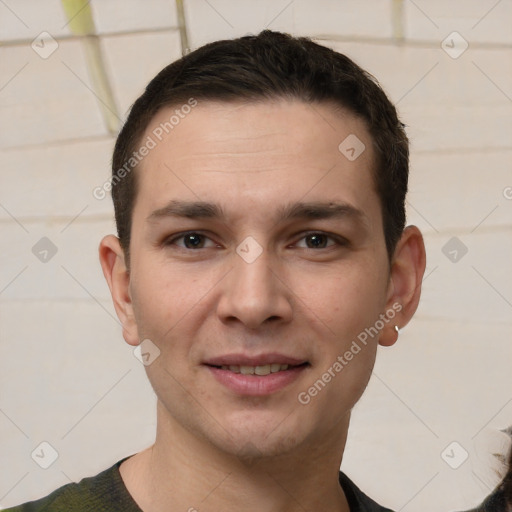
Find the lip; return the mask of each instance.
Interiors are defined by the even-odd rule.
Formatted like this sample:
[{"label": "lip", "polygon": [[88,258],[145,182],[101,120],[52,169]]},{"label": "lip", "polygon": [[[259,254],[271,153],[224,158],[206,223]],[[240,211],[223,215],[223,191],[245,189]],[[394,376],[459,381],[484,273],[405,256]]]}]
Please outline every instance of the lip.
[{"label": "lip", "polygon": [[234,365],[245,366],[260,366],[274,363],[279,364],[287,364],[291,366],[298,366],[308,361],[305,359],[300,359],[278,353],[266,353],[258,355],[234,354],[228,354],[214,357],[204,361],[204,364],[210,366],[224,366]]},{"label": "lip", "polygon": [[[308,367],[307,361],[275,353],[269,353],[255,356],[236,354],[229,354],[208,359],[204,364],[205,367],[219,383],[235,394],[243,396],[265,396],[280,391],[298,379]],[[261,366],[276,363],[290,365],[288,369],[262,376],[254,375],[247,375],[220,368],[222,366],[236,365],[241,366]]]}]

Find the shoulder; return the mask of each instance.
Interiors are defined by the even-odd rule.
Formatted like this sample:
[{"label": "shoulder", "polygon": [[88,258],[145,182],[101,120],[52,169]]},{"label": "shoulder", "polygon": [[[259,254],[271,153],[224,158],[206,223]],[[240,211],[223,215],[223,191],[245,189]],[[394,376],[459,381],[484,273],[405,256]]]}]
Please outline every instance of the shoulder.
[{"label": "shoulder", "polygon": [[393,512],[392,510],[381,506],[374,501],[361,491],[344,473],[340,472],[339,477],[340,484],[345,494],[350,507],[351,512]]},{"label": "shoulder", "polygon": [[111,512],[115,511],[132,512],[140,512],[140,511],[123,484],[119,471],[119,466],[124,459],[95,476],[84,478],[80,482],[67,484],[57,489],[47,496],[35,501],[28,502],[6,510],[3,512],[81,512],[93,510],[97,512]]}]

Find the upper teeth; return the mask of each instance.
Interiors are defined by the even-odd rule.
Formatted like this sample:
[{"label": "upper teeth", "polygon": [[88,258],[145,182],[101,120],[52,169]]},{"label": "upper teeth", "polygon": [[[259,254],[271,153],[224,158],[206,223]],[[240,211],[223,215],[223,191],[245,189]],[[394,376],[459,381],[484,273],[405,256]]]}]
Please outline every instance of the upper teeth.
[{"label": "upper teeth", "polygon": [[287,364],[281,364],[275,363],[271,364],[256,366],[222,365],[221,369],[225,370],[229,370],[235,373],[240,373],[246,375],[257,375],[262,376],[281,371],[287,370],[290,366]]}]

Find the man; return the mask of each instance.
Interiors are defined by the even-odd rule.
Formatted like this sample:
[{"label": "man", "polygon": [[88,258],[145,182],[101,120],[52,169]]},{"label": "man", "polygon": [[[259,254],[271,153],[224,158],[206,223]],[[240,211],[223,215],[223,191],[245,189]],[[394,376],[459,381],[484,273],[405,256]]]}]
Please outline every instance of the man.
[{"label": "man", "polygon": [[421,235],[416,227],[405,228],[404,204],[408,177],[408,141],[394,108],[373,78],[344,56],[308,40],[266,30],[258,35],[206,45],[160,71],[134,105],[117,141],[113,157],[112,192],[119,238],[109,235],[100,242],[100,260],[127,343],[141,348],[148,376],[157,397],[157,431],[154,446],[121,461],[98,476],[62,487],[44,499],[12,510],[207,511],[385,511],[339,472],[352,408],[362,394],[371,375],[378,345],[391,346],[417,309],[426,256]]}]

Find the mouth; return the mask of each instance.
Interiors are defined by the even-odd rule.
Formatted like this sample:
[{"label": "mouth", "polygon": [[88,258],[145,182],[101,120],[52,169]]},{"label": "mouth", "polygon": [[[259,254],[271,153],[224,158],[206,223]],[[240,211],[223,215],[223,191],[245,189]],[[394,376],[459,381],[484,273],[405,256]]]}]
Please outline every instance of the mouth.
[{"label": "mouth", "polygon": [[298,365],[293,365],[277,363],[273,363],[269,364],[252,366],[248,365],[206,365],[208,366],[237,374],[248,375],[265,376],[294,369],[300,367],[309,365],[308,361]]},{"label": "mouth", "polygon": [[232,356],[208,361],[204,365],[218,382],[230,391],[240,396],[262,396],[271,394],[284,389],[297,379],[312,365],[307,361],[270,355],[259,358],[252,358]]}]

